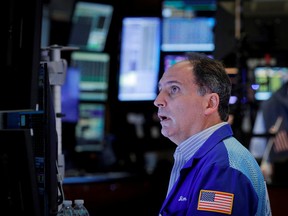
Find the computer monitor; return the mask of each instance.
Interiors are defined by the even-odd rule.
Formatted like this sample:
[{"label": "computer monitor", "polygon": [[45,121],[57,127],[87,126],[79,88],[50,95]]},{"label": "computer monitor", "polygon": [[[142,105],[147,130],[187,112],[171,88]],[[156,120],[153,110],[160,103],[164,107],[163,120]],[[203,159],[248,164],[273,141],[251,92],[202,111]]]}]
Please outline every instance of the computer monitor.
[{"label": "computer monitor", "polygon": [[72,23],[70,36],[69,41],[69,46],[74,46],[78,47],[82,50],[86,50],[102,52],[104,50],[109,29],[112,17],[114,6],[106,4],[102,4],[93,2],[77,1],[75,4],[72,15]]},{"label": "computer monitor", "polygon": [[155,99],[157,92],[157,85],[159,72],[160,58],[160,27],[161,21],[159,17],[125,17],[122,22],[121,50],[120,57],[120,67],[118,85],[118,101],[147,101]]},{"label": "computer monitor", "polygon": [[161,50],[165,52],[178,52],[191,51],[212,52],[214,49],[214,34],[215,18],[214,14],[216,10],[216,1],[192,1],[186,1],[182,0],[178,1],[164,0],[162,6],[162,16],[163,20],[162,29],[162,39]]},{"label": "computer monitor", "polygon": [[74,67],[68,67],[67,69],[66,78],[64,84],[62,85],[61,92],[61,106],[63,115],[62,120],[62,122],[69,122],[74,123],[78,121],[78,112],[79,96],[80,92],[79,88],[80,78],[80,70]]},{"label": "computer monitor", "polygon": [[[110,55],[106,53],[100,53],[80,51],[75,51],[71,53],[71,57],[70,70],[76,70],[71,75],[68,70],[67,74],[68,78],[72,75],[76,76],[78,80],[79,100],[82,101],[106,101],[108,97],[109,75]],[[70,88],[78,88],[71,85]],[[77,71],[80,74],[77,75]],[[78,91],[74,89],[73,91]],[[75,80],[72,81],[75,82]]]},{"label": "computer monitor", "polygon": [[288,67],[270,67],[260,66],[255,68],[253,72],[254,76],[254,82],[251,86],[251,87],[255,92],[255,99],[258,101],[266,100],[270,98],[273,93],[274,92],[278,90],[284,83],[288,81]]},{"label": "computer monitor", "polygon": [[80,103],[78,109],[79,107],[79,119],[76,125],[76,144],[75,151],[78,152],[100,151],[104,148],[105,130],[105,105],[100,103]]}]

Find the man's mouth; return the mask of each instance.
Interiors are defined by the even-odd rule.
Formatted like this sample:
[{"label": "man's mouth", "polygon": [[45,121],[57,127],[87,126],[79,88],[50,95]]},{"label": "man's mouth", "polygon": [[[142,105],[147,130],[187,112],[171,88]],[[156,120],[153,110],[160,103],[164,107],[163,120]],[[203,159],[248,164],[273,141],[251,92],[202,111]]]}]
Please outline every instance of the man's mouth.
[{"label": "man's mouth", "polygon": [[158,114],[158,119],[159,117],[160,121],[164,121],[168,119],[168,117],[167,116]]}]

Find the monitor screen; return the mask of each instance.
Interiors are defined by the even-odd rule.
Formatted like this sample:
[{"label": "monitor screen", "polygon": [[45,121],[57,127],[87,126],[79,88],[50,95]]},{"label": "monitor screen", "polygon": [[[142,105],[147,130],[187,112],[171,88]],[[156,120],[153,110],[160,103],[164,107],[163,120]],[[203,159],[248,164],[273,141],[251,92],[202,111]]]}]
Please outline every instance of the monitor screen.
[{"label": "monitor screen", "polygon": [[62,86],[61,93],[61,106],[63,115],[62,120],[64,122],[77,122],[78,120],[78,112],[79,96],[79,92],[80,74],[79,69],[72,67],[68,67],[67,70],[65,81]]},{"label": "monitor screen", "polygon": [[79,107],[79,120],[76,126],[76,137],[77,143],[75,148],[76,152],[95,151],[101,151],[103,147],[103,144],[105,136],[105,105],[97,103],[80,103],[78,109]]},{"label": "monitor screen", "polygon": [[216,9],[216,5],[215,1],[172,1],[167,0],[163,1],[162,10],[163,25],[162,26],[162,39],[161,50],[165,52],[197,51],[210,52],[214,50],[214,34],[215,18],[214,13]]},{"label": "monitor screen", "polygon": [[87,50],[96,51],[102,52],[105,47],[107,36],[110,25],[113,12],[113,6],[105,4],[101,4],[92,2],[88,2],[78,1],[75,5],[72,15],[72,23],[70,36],[69,41],[69,45],[78,47],[83,50]]},{"label": "monitor screen", "polygon": [[[90,52],[74,51],[71,55],[71,60],[70,67],[74,70],[78,71],[79,74],[77,79],[79,80],[78,84],[79,96],[79,101],[106,101],[108,97],[109,72],[110,55],[106,53],[94,53]],[[67,76],[75,75],[77,78],[77,74],[71,73],[68,72]],[[71,89],[76,87],[71,85]],[[78,91],[74,89],[73,92]]]},{"label": "monitor screen", "polygon": [[286,67],[266,67],[262,66],[264,67],[256,67],[253,72],[254,72],[254,77],[255,81],[251,86],[252,88],[255,92],[255,99],[258,100],[266,100],[270,98],[273,93],[274,92],[278,90],[288,79],[288,68]]},{"label": "monitor screen", "polygon": [[155,99],[157,92],[157,85],[159,72],[160,58],[160,18],[156,17],[127,17],[123,19],[122,26],[121,51],[120,56],[120,68],[118,92],[118,97],[119,101],[146,101]]}]

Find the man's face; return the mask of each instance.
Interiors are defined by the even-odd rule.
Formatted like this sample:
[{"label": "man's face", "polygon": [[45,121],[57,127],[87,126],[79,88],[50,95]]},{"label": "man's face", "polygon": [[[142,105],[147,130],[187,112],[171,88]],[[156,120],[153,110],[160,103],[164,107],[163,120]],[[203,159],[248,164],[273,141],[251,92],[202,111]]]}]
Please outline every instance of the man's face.
[{"label": "man's face", "polygon": [[195,83],[192,67],[188,61],[187,61],[176,64],[165,72],[159,82],[159,93],[153,104],[158,107],[158,115],[162,127],[161,132],[163,135],[178,145],[192,135],[197,133],[205,127],[205,116],[204,112],[207,105],[207,101],[205,96],[200,96],[197,91],[198,87]]}]

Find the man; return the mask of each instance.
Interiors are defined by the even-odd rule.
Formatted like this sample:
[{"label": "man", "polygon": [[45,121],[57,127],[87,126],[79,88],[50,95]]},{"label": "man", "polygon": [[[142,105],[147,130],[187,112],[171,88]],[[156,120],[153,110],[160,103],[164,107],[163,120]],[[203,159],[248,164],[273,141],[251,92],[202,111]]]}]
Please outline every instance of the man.
[{"label": "man", "polygon": [[253,134],[257,135],[266,134],[266,137],[256,136],[251,138],[249,149],[252,154],[257,159],[261,161],[261,165],[262,171],[267,182],[272,184],[279,185],[287,185],[288,179],[288,81],[286,81],[277,91],[273,93],[269,99],[262,102],[259,109],[257,113],[256,120],[253,129]]},{"label": "man", "polygon": [[229,101],[231,90],[230,80],[221,63],[201,54],[193,53],[187,56],[187,60],[182,61],[175,64],[165,72],[159,82],[159,93],[153,104],[158,107],[158,115],[162,127],[161,133],[177,145],[174,155],[175,160],[170,179],[167,196],[160,210],[160,215],[231,215],[262,215],[271,215],[270,204],[265,182],[259,166],[254,158],[246,148],[233,137],[232,129],[227,122],[229,114]]}]

